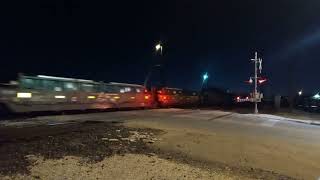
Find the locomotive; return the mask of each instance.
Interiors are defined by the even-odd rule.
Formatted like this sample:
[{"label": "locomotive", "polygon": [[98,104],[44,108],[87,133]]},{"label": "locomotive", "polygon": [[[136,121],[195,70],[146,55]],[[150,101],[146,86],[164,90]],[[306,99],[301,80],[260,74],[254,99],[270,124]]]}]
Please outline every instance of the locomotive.
[{"label": "locomotive", "polygon": [[188,92],[181,89],[169,88],[161,88],[154,91],[148,91],[144,86],[136,84],[120,83],[112,82],[108,83],[89,80],[40,75],[34,76],[19,75],[18,81],[0,85],[0,112],[6,112],[19,113],[53,111],[84,110],[101,110],[110,109],[133,108],[169,107],[196,104],[198,100],[198,94],[195,92]]}]

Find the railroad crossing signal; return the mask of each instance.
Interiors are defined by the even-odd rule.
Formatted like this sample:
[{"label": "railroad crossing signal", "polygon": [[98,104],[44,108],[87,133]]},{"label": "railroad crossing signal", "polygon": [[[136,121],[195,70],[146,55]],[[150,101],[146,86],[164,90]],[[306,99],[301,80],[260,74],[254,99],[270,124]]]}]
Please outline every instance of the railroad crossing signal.
[{"label": "railroad crossing signal", "polygon": [[267,80],[267,78],[260,78],[258,81],[259,84],[262,84],[266,82]]},{"label": "railroad crossing signal", "polygon": [[[267,78],[263,78],[259,77],[261,78],[258,77],[258,83],[261,84],[265,83],[267,80]],[[247,81],[244,82],[251,84],[253,83],[253,79],[251,76],[250,79]]]},{"label": "railroad crossing signal", "polygon": [[[260,71],[260,75],[262,72],[262,59],[260,58],[258,58],[258,54],[259,53],[255,52],[255,58],[250,60],[254,62],[254,72],[255,72],[254,76],[253,80],[254,78],[254,87],[253,98],[255,105],[254,113],[257,114],[258,112],[258,107],[257,103],[261,101],[261,99],[262,98],[258,98],[258,95],[260,96],[257,90],[258,86],[258,82],[260,84],[266,81],[266,79],[264,80],[259,81],[258,78],[258,68]],[[249,81],[251,84],[252,80],[252,79],[251,76]]]}]

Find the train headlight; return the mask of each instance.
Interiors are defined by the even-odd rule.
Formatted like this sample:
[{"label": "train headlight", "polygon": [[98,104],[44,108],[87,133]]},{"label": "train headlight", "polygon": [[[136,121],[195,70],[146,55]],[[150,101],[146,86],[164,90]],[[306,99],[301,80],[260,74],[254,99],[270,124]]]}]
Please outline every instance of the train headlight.
[{"label": "train headlight", "polygon": [[17,94],[17,98],[32,98],[32,93],[18,92]]},{"label": "train headlight", "polygon": [[87,96],[88,99],[96,99],[96,96]]}]

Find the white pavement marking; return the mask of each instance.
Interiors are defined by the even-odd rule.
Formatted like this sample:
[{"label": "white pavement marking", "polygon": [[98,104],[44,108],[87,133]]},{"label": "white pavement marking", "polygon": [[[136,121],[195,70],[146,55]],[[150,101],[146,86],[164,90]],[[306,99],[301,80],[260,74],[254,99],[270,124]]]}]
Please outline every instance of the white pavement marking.
[{"label": "white pavement marking", "polygon": [[278,121],[279,123],[279,120],[273,120],[269,119],[267,120],[266,120],[262,123],[260,124],[263,126],[269,127],[273,127]]},{"label": "white pavement marking", "polygon": [[231,114],[231,116],[227,116],[222,120],[219,118],[212,122],[220,121],[218,122],[233,123],[244,125],[252,125],[264,127],[268,127],[268,128],[276,126],[279,121],[281,122],[280,120],[264,118],[260,118],[249,116],[245,116],[242,114],[237,114],[233,113],[235,114]]},{"label": "white pavement marking", "polygon": [[243,114],[248,117],[261,118],[266,118],[276,120],[287,121],[303,123],[308,124],[320,125],[320,123],[316,121],[308,120],[296,119],[288,118],[280,116],[273,115],[267,114]]},{"label": "white pavement marking", "polygon": [[197,119],[202,120],[206,120],[209,118],[207,117],[202,117],[196,114],[183,114],[181,115],[173,115],[173,117],[182,118]]},{"label": "white pavement marking", "polygon": [[215,114],[213,115],[219,114],[217,115],[227,114],[228,112],[221,111],[211,110],[201,110],[197,112],[202,115],[210,115]]},{"label": "white pavement marking", "polygon": [[229,113],[220,111],[186,111],[182,113],[178,113],[171,116],[173,117],[182,118],[186,118],[202,120],[212,120],[222,118],[225,116],[231,115],[233,113]]}]

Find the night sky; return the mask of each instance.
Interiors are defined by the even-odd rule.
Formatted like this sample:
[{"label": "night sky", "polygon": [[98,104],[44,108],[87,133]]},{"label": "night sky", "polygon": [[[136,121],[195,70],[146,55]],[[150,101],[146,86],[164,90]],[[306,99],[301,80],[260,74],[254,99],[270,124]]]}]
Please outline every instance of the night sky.
[{"label": "night sky", "polygon": [[264,60],[264,76],[268,77],[268,82],[264,88],[267,92],[287,94],[290,78],[293,83],[293,92],[302,89],[306,92],[314,93],[320,90],[319,82],[320,52],[320,0],[183,0],[168,0],[154,1],[150,0],[104,1],[49,0],[29,1],[28,0],[1,2],[0,55],[1,67],[0,80],[4,82],[15,79],[19,72],[35,75],[40,74],[98,80],[134,83],[142,84],[150,66],[156,61],[154,47],[157,42],[162,41],[164,48],[165,69],[168,86],[199,90],[202,82],[201,76],[205,71],[210,74],[209,85],[240,92],[249,91],[251,87],[244,83],[253,72],[253,65],[249,59],[254,57],[254,51],[258,51]]}]

